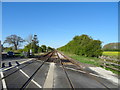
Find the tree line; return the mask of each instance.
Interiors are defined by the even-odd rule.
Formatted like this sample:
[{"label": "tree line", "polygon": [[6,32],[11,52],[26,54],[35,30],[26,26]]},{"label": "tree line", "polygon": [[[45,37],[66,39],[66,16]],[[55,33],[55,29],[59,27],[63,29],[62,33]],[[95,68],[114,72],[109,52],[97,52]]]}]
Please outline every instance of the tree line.
[{"label": "tree line", "polygon": [[59,48],[57,49],[59,50],[71,53],[84,56],[91,57],[97,57],[102,55],[102,44],[101,46],[102,42],[99,40],[95,40],[90,37],[90,36],[84,34],[80,36],[76,36],[68,43],[66,45]]},{"label": "tree line", "polygon": [[[24,39],[19,36],[15,35],[11,35],[7,37],[6,36],[5,42],[4,40],[3,44],[8,43],[8,44],[13,46],[9,47],[3,47],[3,50],[10,51],[16,50],[17,51],[21,52],[25,51],[26,52],[30,52],[31,49],[32,53],[36,53],[45,52],[51,51],[55,48],[53,48],[49,46],[48,47],[45,45],[43,45],[39,46],[39,41],[37,35],[29,35],[27,39]],[[23,49],[18,49],[24,41],[25,42],[27,43],[24,47]]]},{"label": "tree line", "polygon": [[120,51],[120,43],[111,43],[104,45],[103,48],[104,51]]}]

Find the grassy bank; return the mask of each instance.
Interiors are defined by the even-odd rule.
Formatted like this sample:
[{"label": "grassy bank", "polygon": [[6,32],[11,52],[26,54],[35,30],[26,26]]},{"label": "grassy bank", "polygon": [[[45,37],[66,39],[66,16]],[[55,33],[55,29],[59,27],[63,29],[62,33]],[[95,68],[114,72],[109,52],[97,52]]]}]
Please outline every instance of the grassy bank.
[{"label": "grassy bank", "polygon": [[72,58],[81,62],[81,63],[90,64],[97,66],[100,66],[101,62],[101,59],[100,59],[93,57],[89,57],[81,56],[73,54],[67,52],[63,52],[64,54]]},{"label": "grassy bank", "polygon": [[[70,52],[63,52],[64,54],[72,58],[81,62],[81,63],[90,64],[95,66],[102,67],[101,64],[103,63],[103,59],[101,59],[94,57],[89,57],[81,56],[69,53]],[[113,72],[114,73],[118,74],[118,72],[114,70],[107,68],[105,69],[108,70],[109,70]],[[112,55],[113,55],[113,54],[112,53]],[[119,74],[120,74],[120,73],[119,72]]]}]

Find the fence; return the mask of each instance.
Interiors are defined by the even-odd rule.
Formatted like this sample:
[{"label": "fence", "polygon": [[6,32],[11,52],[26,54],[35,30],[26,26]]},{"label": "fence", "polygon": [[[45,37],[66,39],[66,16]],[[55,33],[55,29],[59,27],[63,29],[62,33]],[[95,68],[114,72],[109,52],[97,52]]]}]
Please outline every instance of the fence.
[{"label": "fence", "polygon": [[105,68],[107,68],[120,72],[120,60],[115,58],[112,58],[108,56],[102,56],[98,58],[103,59],[103,61],[101,65],[102,66]]}]

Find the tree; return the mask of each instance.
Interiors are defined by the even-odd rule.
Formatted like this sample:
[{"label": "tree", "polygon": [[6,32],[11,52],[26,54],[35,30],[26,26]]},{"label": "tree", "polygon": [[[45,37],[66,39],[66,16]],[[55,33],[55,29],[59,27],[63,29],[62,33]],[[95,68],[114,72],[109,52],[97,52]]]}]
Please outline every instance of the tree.
[{"label": "tree", "polygon": [[38,35],[34,35],[33,38],[32,43],[31,41],[32,50],[34,53],[38,53],[38,49],[39,47],[38,43],[39,43],[37,36]]},{"label": "tree", "polygon": [[13,51],[13,48],[11,47],[5,47],[3,48],[5,52],[12,51]]},{"label": "tree", "polygon": [[24,51],[29,52],[31,48],[31,44],[27,44],[29,45],[24,46]]},{"label": "tree", "polygon": [[5,38],[7,39],[3,42],[6,43],[7,43],[14,46],[14,48],[16,51],[21,44],[22,43],[25,41],[26,40],[24,40],[20,37],[16,35],[11,35]]},{"label": "tree", "polygon": [[41,45],[41,47],[44,53],[45,51],[46,53],[47,48],[46,45]]},{"label": "tree", "polygon": [[50,51],[55,50],[49,46],[47,47],[47,51]]},{"label": "tree", "polygon": [[38,45],[39,42],[36,34],[35,36],[34,34],[32,42],[33,43],[36,45]]},{"label": "tree", "polygon": [[102,55],[101,44],[102,42],[99,40],[92,40],[89,44],[88,43],[84,49],[85,49],[85,55],[91,57],[97,57]]},{"label": "tree", "polygon": [[103,48],[104,51],[120,51],[120,43],[111,43],[104,45]]},{"label": "tree", "polygon": [[31,43],[33,39],[33,35],[31,35],[33,34],[29,35],[25,41],[29,44]]},{"label": "tree", "polygon": [[39,45],[38,46],[39,41],[38,40],[37,35],[32,36],[34,37],[30,36],[29,37],[27,40],[28,43],[24,48],[25,51],[29,52],[30,50],[31,49],[33,53],[38,53]]},{"label": "tree", "polygon": [[43,49],[40,47],[39,46],[38,53],[43,52]]},{"label": "tree", "polygon": [[76,36],[73,38],[74,39],[69,42],[68,41],[68,45],[67,43],[66,45],[59,48],[57,49],[63,51],[64,51],[78,55],[86,56],[93,57],[97,57],[101,55],[102,55],[101,44],[103,43],[99,40],[94,40],[89,36],[84,34],[80,36]]}]

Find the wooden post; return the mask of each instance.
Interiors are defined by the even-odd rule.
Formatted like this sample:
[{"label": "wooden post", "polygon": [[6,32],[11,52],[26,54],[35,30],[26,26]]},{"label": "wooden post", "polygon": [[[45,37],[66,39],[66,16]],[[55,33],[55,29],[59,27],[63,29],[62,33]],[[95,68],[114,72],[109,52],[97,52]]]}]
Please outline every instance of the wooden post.
[{"label": "wooden post", "polygon": [[104,70],[106,67],[105,68],[106,65],[106,59],[104,59]]}]

